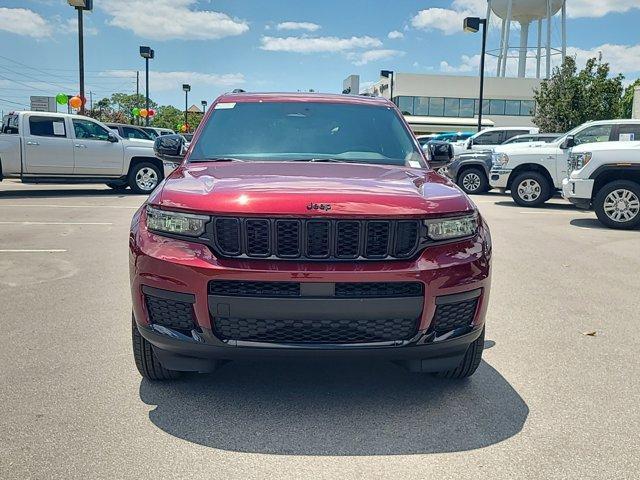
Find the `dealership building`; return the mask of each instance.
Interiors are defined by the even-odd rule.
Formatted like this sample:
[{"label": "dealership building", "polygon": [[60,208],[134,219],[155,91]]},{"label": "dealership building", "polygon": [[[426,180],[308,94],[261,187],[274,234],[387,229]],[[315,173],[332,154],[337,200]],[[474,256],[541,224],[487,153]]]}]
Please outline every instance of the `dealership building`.
[{"label": "dealership building", "polygon": [[[343,82],[343,93],[359,92],[368,95],[392,98],[416,133],[432,133],[450,131],[475,131],[477,127],[479,82],[478,76],[433,75],[423,74],[382,72],[385,76],[381,76],[378,82],[360,91],[358,75],[351,75]],[[540,87],[541,79],[535,78],[486,77],[484,86],[483,127],[502,126],[533,126],[532,117],[535,110],[534,90]]]}]

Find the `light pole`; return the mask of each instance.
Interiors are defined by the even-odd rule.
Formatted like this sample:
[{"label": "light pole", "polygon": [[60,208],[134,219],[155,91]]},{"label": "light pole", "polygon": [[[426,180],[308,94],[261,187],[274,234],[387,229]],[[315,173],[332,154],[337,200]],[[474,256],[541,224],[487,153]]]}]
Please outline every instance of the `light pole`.
[{"label": "light pole", "polygon": [[468,17],[464,19],[463,28],[465,32],[477,33],[482,25],[482,42],[480,62],[480,85],[478,119],[478,131],[482,131],[482,115],[484,91],[484,80],[485,70],[484,66],[485,60],[486,40],[487,32],[487,23],[486,19],[481,19],[477,17]]},{"label": "light pole", "polygon": [[208,104],[206,100],[202,100],[201,103],[203,111],[203,118],[206,113],[206,109],[207,105]]},{"label": "light pole", "polygon": [[[145,87],[146,93],[145,108],[148,112],[150,107],[149,102],[149,60],[154,58],[155,53],[154,50],[147,46],[140,46],[139,48],[140,56],[145,59]],[[149,114],[145,118],[145,125],[148,126],[149,124]]]},{"label": "light pole", "polygon": [[393,88],[394,72],[389,70],[381,70],[380,75],[382,77],[387,78],[389,79],[389,83],[390,99],[393,103]]},{"label": "light pole", "polygon": [[188,133],[188,93],[192,87],[188,84],[184,84],[183,83],[182,88],[185,93],[185,114],[184,112],[185,118],[185,127]]},{"label": "light pole", "polygon": [[79,56],[79,92],[82,102],[79,113],[84,116],[85,110],[85,96],[84,73],[84,49],[83,26],[83,10],[91,11],[93,7],[93,0],[68,0],[68,4],[76,9],[78,14],[78,34]]}]

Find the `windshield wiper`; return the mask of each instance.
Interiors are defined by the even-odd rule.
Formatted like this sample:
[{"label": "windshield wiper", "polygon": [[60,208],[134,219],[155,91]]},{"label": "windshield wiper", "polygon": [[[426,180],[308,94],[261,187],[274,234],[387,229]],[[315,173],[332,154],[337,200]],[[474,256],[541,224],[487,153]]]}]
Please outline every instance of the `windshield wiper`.
[{"label": "windshield wiper", "polygon": [[325,162],[344,163],[349,163],[349,161],[341,159],[333,158],[303,158],[299,159],[296,159],[292,161],[305,162]]},{"label": "windshield wiper", "polygon": [[245,160],[231,157],[209,157],[209,158],[190,160],[190,163],[198,163],[219,162],[241,162]]}]

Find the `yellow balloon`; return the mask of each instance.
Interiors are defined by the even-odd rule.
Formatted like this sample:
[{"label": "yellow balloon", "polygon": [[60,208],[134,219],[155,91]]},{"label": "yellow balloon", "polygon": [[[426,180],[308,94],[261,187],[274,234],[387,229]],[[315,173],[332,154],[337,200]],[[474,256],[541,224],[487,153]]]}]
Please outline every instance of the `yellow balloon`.
[{"label": "yellow balloon", "polygon": [[146,118],[148,115],[148,110],[143,108],[144,109],[140,109],[139,115],[141,116],[139,117]]},{"label": "yellow balloon", "polygon": [[180,128],[181,133],[182,132],[186,132],[187,131],[187,127],[184,125],[183,124]]}]

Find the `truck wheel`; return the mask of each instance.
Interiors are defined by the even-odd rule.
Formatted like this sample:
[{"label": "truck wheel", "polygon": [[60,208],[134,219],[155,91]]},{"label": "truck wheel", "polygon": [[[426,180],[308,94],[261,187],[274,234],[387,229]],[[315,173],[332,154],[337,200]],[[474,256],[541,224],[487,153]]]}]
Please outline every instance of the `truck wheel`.
[{"label": "truck wheel", "polygon": [[532,171],[518,175],[513,181],[511,185],[511,195],[514,201],[519,205],[525,207],[537,207],[547,201],[551,196],[551,187],[547,179],[542,174]]},{"label": "truck wheel", "polygon": [[458,178],[457,181],[458,186],[467,194],[479,194],[487,192],[489,189],[489,184],[485,172],[475,168],[466,169]]},{"label": "truck wheel", "polygon": [[115,191],[119,192],[124,191],[127,189],[128,185],[126,184],[106,183],[107,186]]},{"label": "truck wheel", "polygon": [[470,345],[460,365],[456,368],[435,373],[433,375],[439,378],[456,379],[461,379],[469,377],[474,374],[481,362],[484,347],[485,331],[483,327],[481,335]]},{"label": "truck wheel", "polygon": [[640,185],[632,181],[618,180],[607,184],[598,191],[593,202],[594,209],[600,222],[610,228],[619,229],[632,229],[640,225]]},{"label": "truck wheel", "polygon": [[149,380],[155,381],[172,380],[180,377],[180,372],[165,369],[157,359],[153,351],[151,344],[142,336],[138,330],[135,320],[132,314],[132,334],[133,352],[136,366],[140,374],[145,378]]},{"label": "truck wheel", "polygon": [[135,193],[144,194],[149,194],[157,187],[161,180],[161,173],[157,166],[150,162],[141,162],[134,165],[129,174],[129,185]]}]

